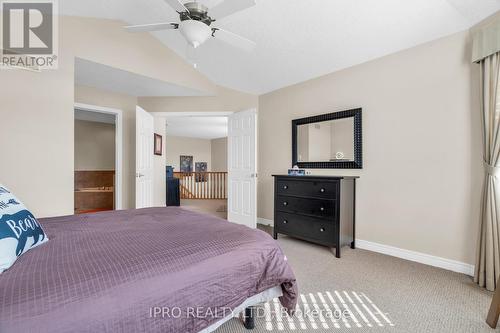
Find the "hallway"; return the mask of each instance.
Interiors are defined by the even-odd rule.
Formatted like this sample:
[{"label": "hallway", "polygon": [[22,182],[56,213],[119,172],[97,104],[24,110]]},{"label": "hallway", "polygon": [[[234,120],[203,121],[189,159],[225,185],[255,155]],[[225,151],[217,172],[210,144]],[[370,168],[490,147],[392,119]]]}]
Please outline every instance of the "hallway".
[{"label": "hallway", "polygon": [[187,209],[216,216],[227,220],[227,200],[223,199],[204,200],[190,199],[181,199],[181,207]]}]

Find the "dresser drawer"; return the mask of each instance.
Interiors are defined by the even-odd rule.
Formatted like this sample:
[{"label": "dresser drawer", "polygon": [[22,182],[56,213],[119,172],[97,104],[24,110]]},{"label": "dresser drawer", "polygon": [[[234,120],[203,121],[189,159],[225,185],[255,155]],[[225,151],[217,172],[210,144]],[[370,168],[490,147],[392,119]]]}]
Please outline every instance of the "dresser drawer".
[{"label": "dresser drawer", "polygon": [[333,199],[337,197],[338,182],[327,182],[311,181],[289,180],[278,180],[276,190],[278,194],[283,195],[290,195],[308,197],[324,198]]},{"label": "dresser drawer", "polygon": [[333,218],[335,215],[335,201],[331,200],[305,198],[289,196],[277,196],[275,203],[275,209],[278,211],[293,213],[298,214],[305,214],[315,216],[322,218]]},{"label": "dresser drawer", "polygon": [[276,212],[276,219],[274,222],[274,226],[278,232],[305,239],[314,241],[318,241],[326,245],[333,245],[335,242],[334,235],[335,237],[335,224],[323,220],[310,217],[297,215],[281,212]]}]

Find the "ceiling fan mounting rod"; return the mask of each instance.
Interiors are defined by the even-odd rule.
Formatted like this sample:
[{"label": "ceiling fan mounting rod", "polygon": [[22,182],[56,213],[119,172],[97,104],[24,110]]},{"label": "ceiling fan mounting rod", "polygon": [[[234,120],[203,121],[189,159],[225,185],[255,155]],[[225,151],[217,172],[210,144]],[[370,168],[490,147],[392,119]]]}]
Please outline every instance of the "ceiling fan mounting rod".
[{"label": "ceiling fan mounting rod", "polygon": [[207,14],[208,8],[202,4],[198,2],[191,2],[184,4],[188,12],[179,12],[181,21],[189,20],[193,20],[200,21],[208,25],[210,25],[214,20]]}]

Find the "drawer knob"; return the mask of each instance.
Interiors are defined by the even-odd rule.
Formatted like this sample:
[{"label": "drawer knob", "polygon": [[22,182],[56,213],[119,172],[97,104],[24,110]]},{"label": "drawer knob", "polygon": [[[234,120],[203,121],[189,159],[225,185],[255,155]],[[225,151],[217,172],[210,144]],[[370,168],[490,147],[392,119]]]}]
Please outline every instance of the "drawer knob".
[{"label": "drawer knob", "polygon": [[324,207],[320,207],[320,211],[324,211],[326,209]]},{"label": "drawer knob", "polygon": [[324,187],[323,189],[322,187],[320,190],[321,193],[324,193],[325,191]]},{"label": "drawer knob", "polygon": [[289,222],[287,220],[283,220],[283,223],[286,224]]},{"label": "drawer knob", "polygon": [[288,202],[284,201],[286,202],[283,202],[283,205],[286,206],[288,205]]},{"label": "drawer knob", "polygon": [[285,189],[288,189],[288,185],[284,185],[283,188],[283,189],[287,190]]},{"label": "drawer knob", "polygon": [[321,227],[320,232],[324,232],[325,230],[326,229],[322,228]]}]

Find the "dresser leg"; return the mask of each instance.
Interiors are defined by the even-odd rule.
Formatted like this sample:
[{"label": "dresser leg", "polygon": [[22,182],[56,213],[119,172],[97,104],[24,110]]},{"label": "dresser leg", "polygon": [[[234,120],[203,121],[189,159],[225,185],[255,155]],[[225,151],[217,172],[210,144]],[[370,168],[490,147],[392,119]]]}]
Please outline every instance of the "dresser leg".
[{"label": "dresser leg", "polygon": [[341,253],[340,247],[341,249],[340,245],[339,245],[335,247],[335,254],[336,258],[341,258],[341,254],[340,251]]},{"label": "dresser leg", "polygon": [[351,243],[351,249],[355,249],[356,247],[355,246],[355,242],[354,239]]},{"label": "dresser leg", "polygon": [[273,232],[273,237],[276,241],[278,239],[278,235],[276,231],[274,229]]}]

